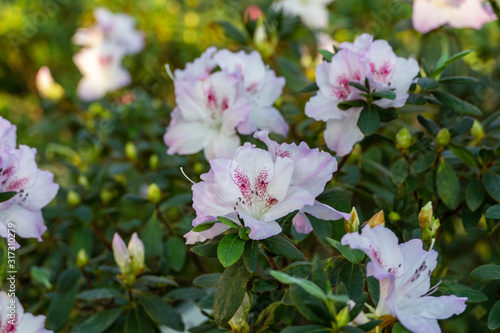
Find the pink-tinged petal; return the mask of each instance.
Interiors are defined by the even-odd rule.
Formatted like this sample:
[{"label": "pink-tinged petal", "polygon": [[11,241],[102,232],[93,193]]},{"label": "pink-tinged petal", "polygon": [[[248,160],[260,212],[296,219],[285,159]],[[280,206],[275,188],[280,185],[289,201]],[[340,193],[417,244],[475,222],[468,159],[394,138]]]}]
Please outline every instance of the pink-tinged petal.
[{"label": "pink-tinged petal", "polygon": [[258,130],[265,130],[285,136],[287,135],[289,128],[288,124],[285,121],[282,114],[274,107],[270,106],[271,107],[261,107],[253,108],[247,120],[238,126],[238,131],[243,134],[251,134]]},{"label": "pink-tinged petal", "polygon": [[166,132],[163,138],[165,143],[168,147],[167,153],[171,155],[176,154],[187,155],[196,153],[204,149],[213,139],[217,134],[216,130],[200,122],[188,122],[182,119],[176,121],[168,127]]},{"label": "pink-tinged petal", "polygon": [[447,296],[435,297],[427,296],[414,299],[407,299],[404,305],[397,304],[397,316],[399,321],[408,329],[416,333],[440,333],[441,331],[436,319],[446,319],[454,315],[457,315],[465,311],[466,307],[465,302],[467,298],[452,296]]},{"label": "pink-tinged petal", "polygon": [[313,205],[308,205],[303,207],[302,211],[309,214],[314,216],[317,218],[328,221],[335,221],[340,219],[344,219],[349,220],[351,217],[351,215],[346,213],[340,212],[325,204],[315,201]]},{"label": "pink-tinged petal", "polygon": [[[21,303],[17,297],[11,298],[8,295],[5,291],[0,291],[0,332],[17,332],[16,327],[22,322],[24,315],[24,310]],[[14,314],[11,314],[9,306],[13,306]],[[13,325],[10,321],[14,321],[16,323]]]},{"label": "pink-tinged petal", "polygon": [[301,211],[299,211],[295,216],[292,221],[292,223],[298,233],[305,234],[309,234],[312,230],[313,232],[313,228],[306,214]]},{"label": "pink-tinged petal", "polygon": [[265,65],[260,54],[256,51],[247,54],[243,51],[233,53],[225,49],[215,53],[214,59],[222,70],[227,70],[229,73],[236,74],[243,79],[246,90],[250,89],[252,85],[259,85],[266,75],[266,70]]},{"label": "pink-tinged petal", "polygon": [[294,170],[294,163],[290,158],[286,157],[277,157],[274,167],[274,176],[268,184],[267,187],[267,193],[280,202],[284,200],[287,195],[288,197],[288,191],[291,180]]},{"label": "pink-tinged petal", "polygon": [[113,253],[115,262],[118,266],[122,274],[128,274],[131,269],[132,262],[129,251],[125,243],[118,233],[115,233],[113,238],[112,245]]},{"label": "pink-tinged petal", "polygon": [[221,133],[216,133],[218,134],[214,135],[206,146],[204,151],[205,157],[208,161],[220,157],[224,157],[228,158],[232,157],[237,149],[240,145],[240,139],[238,135],[225,135]]},{"label": "pink-tinged petal", "polygon": [[245,98],[241,92],[238,92],[237,99],[229,107],[223,114],[222,119],[222,126],[221,130],[227,134],[231,134],[235,133],[236,126],[238,130],[241,134],[250,134],[254,132],[248,133],[238,125],[247,122],[252,111],[252,106],[250,102]]},{"label": "pink-tinged petal", "polygon": [[30,188],[35,184],[38,170],[35,160],[36,149],[20,144],[19,149],[12,149],[8,148],[3,152],[2,161],[2,179],[1,189],[4,191],[14,191],[19,192],[22,190]]},{"label": "pink-tinged petal", "polygon": [[2,117],[0,117],[0,151],[2,151],[4,146],[8,146],[12,148],[16,148],[17,133],[16,135],[17,128],[16,126],[11,124],[8,120]]},{"label": "pink-tinged petal", "polygon": [[357,126],[357,123],[361,109],[348,109],[344,118],[336,120],[329,120],[324,134],[325,141],[329,149],[335,152],[339,156],[345,156],[351,152],[355,144],[363,139],[364,135]]},{"label": "pink-tinged petal", "polygon": [[414,29],[422,33],[426,33],[439,27],[443,25],[447,22],[448,18],[448,12],[446,7],[439,7],[434,4],[434,0],[430,2],[426,0],[415,0],[413,3],[413,14],[412,18],[413,24]]},{"label": "pink-tinged petal", "polygon": [[344,116],[342,110],[338,109],[338,101],[336,101],[326,97],[321,91],[318,91],[316,95],[312,97],[305,105],[305,113],[307,116],[319,121],[327,121],[333,119],[342,119]]},{"label": "pink-tinged petal", "polygon": [[391,78],[398,59],[392,48],[387,41],[383,40],[375,40],[371,45],[368,51],[365,55],[365,58],[368,64],[371,78],[376,82],[384,85],[388,84]]},{"label": "pink-tinged petal", "polygon": [[28,196],[26,196],[26,200],[22,203],[26,209],[35,210],[40,209],[44,207],[50,203],[55,197],[59,189],[59,185],[53,182],[54,175],[48,171],[38,170],[35,184],[30,188],[25,191]]},{"label": "pink-tinged petal", "polygon": [[341,245],[348,245],[352,248],[362,250],[371,259],[373,263],[380,265],[383,270],[398,277],[405,273],[405,268],[403,267],[404,259],[402,253],[398,246],[398,238],[391,230],[382,226],[377,226],[372,228],[367,224],[362,230],[362,234],[356,233],[349,233],[343,236],[341,240]]},{"label": "pink-tinged petal", "polygon": [[396,280],[396,288],[402,289],[407,297],[416,298],[421,296],[428,292],[430,285],[430,275],[437,265],[437,261],[438,253],[432,249],[430,252],[424,250],[422,240],[418,239],[413,239],[398,246],[403,256],[405,274]]},{"label": "pink-tinged petal", "polygon": [[315,72],[316,83],[317,83],[320,92],[322,92],[326,96],[330,96],[330,93],[332,88],[332,84],[330,81],[330,77],[331,63],[326,61],[324,61],[316,67]]},{"label": "pink-tinged petal", "polygon": [[349,42],[344,42],[340,44],[340,48],[345,49],[351,51],[355,53],[362,54],[366,53],[369,49],[373,41],[373,36],[369,34],[365,33],[357,37],[353,43]]},{"label": "pink-tinged petal", "polygon": [[494,14],[490,4],[479,0],[465,0],[450,14],[448,22],[452,27],[457,28],[465,28],[470,27],[475,29],[480,30],[483,25],[489,22],[496,20],[496,16]]},{"label": "pink-tinged petal", "polygon": [[275,221],[270,221],[264,222],[244,214],[239,214],[243,219],[245,226],[250,228],[251,232],[249,233],[249,237],[254,240],[260,240],[268,238],[275,235],[279,234],[282,230],[279,224]]},{"label": "pink-tinged petal", "polygon": [[367,276],[373,276],[379,280],[379,291],[380,289],[378,305],[375,312],[377,316],[381,316],[389,314],[396,317],[396,301],[395,278],[394,274],[388,273],[382,269],[380,265],[372,261],[367,264]]},{"label": "pink-tinged petal", "polygon": [[314,196],[309,192],[299,187],[291,186],[288,191],[287,196],[283,201],[281,201],[276,205],[271,207],[262,217],[263,220],[274,220],[285,216],[290,213],[302,209],[306,205],[312,205],[314,201]]},{"label": "pink-tinged petal", "polygon": [[263,131],[259,131],[255,132],[253,136],[266,144],[269,152],[274,161],[278,155],[276,152],[280,145],[275,141],[271,140],[269,137],[269,132],[266,130],[261,130]]},{"label": "pink-tinged petal", "polygon": [[26,209],[20,204],[15,204],[8,209],[0,212],[0,220],[4,223],[11,223],[11,222],[15,224],[15,230],[16,234],[23,238],[35,238],[42,242],[41,237],[46,230],[41,210],[31,211]]},{"label": "pink-tinged petal", "polygon": [[193,80],[204,79],[208,77],[213,69],[216,67],[216,63],[213,57],[217,50],[215,47],[209,47],[200,57],[196,59],[191,63],[187,63],[185,69],[183,70],[178,69],[174,71],[176,79],[184,79]]},{"label": "pink-tinged petal", "polygon": [[46,319],[46,317],[42,315],[36,316],[30,313],[25,313],[22,317],[22,321],[18,324],[16,328],[16,332],[21,333],[53,333],[53,330],[47,330],[44,328]]},{"label": "pink-tinged petal", "polygon": [[285,78],[281,77],[277,77],[275,72],[273,70],[267,69],[263,80],[258,87],[254,95],[249,98],[254,102],[257,106],[271,106],[281,95],[286,82]]},{"label": "pink-tinged petal", "polygon": [[195,232],[191,230],[183,236],[186,240],[186,243],[184,244],[190,245],[194,244],[198,242],[203,242],[208,239],[204,237],[201,233],[197,232]]},{"label": "pink-tinged petal", "polygon": [[320,87],[320,89],[324,95],[337,101],[342,101],[358,99],[360,91],[357,89],[349,85],[349,82],[357,82],[363,84],[366,76],[367,72],[364,62],[362,60],[362,56],[348,50],[341,50],[333,56],[330,64],[329,81],[332,86],[328,91]]}]

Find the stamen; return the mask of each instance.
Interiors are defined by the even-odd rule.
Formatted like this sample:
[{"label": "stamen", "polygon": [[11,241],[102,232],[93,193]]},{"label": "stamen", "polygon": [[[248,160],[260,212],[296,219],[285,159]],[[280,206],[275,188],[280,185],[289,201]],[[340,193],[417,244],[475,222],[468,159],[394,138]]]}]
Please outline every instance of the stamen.
[{"label": "stamen", "polygon": [[165,67],[166,71],[170,78],[174,81],[176,79],[170,68],[169,64],[165,64]]},{"label": "stamen", "polygon": [[180,167],[181,172],[187,180],[188,180],[193,184],[197,184],[189,178],[185,173],[183,169],[183,167]]}]

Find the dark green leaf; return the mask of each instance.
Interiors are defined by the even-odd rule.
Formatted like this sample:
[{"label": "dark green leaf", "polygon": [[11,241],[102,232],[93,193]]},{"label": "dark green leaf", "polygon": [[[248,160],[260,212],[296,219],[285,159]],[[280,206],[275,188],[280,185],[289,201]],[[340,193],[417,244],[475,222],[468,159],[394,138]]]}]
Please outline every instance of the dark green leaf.
[{"label": "dark green leaf", "polygon": [[471,128],[474,122],[474,118],[470,117],[463,117],[453,125],[450,129],[450,133],[452,137],[454,137],[465,133],[469,131]]},{"label": "dark green leaf", "polygon": [[341,330],[342,332],[353,333],[362,333],[366,332],[358,327],[352,326],[346,325],[348,326],[343,326]]},{"label": "dark green leaf", "polygon": [[374,106],[366,105],[362,110],[359,118],[357,124],[360,130],[367,136],[375,133],[379,126],[380,122],[380,118],[379,114]]},{"label": "dark green leaf", "polygon": [[485,217],[489,219],[500,219],[500,204],[498,204],[488,208],[488,209],[485,213]]},{"label": "dark green leaf", "polygon": [[188,287],[184,288],[180,288],[174,289],[168,292],[166,296],[166,297],[169,301],[173,301],[184,300],[184,301],[191,300],[196,301],[206,296],[206,291],[202,289],[193,287]]},{"label": "dark green leaf", "polygon": [[335,55],[329,51],[323,49],[319,49],[318,52],[322,55],[325,60],[330,62],[332,58]]},{"label": "dark green leaf", "polygon": [[263,240],[262,241],[263,246],[269,251],[275,254],[294,260],[307,260],[303,253],[298,250],[295,246],[293,242],[284,235],[283,234],[279,234]]},{"label": "dark green leaf", "polygon": [[432,135],[433,137],[436,136],[439,131],[439,129],[435,123],[432,120],[424,118],[422,115],[417,115],[417,118],[420,124],[426,129],[428,133]]},{"label": "dark green leaf", "polygon": [[465,197],[468,208],[472,211],[476,211],[480,207],[484,200],[485,194],[483,183],[480,179],[472,179],[468,185],[466,190]]},{"label": "dark green leaf", "polygon": [[400,323],[398,322],[393,326],[392,333],[410,333],[412,332],[408,330]]},{"label": "dark green leaf", "polygon": [[436,98],[438,100],[445,105],[457,112],[464,114],[479,116],[483,113],[475,106],[471,104],[460,99],[453,95],[443,91],[436,90],[431,92]]},{"label": "dark green leaf", "polygon": [[245,241],[240,238],[237,233],[232,233],[227,235],[221,240],[217,249],[217,255],[221,263],[225,267],[230,266],[237,262],[241,256],[242,256],[245,244]]},{"label": "dark green leaf", "polygon": [[364,259],[365,255],[363,251],[356,249],[352,249],[348,246],[343,246],[339,241],[329,238],[327,238],[328,242],[332,245],[348,260],[353,263],[358,263],[362,261]]},{"label": "dark green leaf", "polygon": [[0,203],[9,200],[17,194],[17,192],[13,191],[9,191],[11,192],[0,192]]},{"label": "dark green leaf", "polygon": [[214,273],[212,274],[207,274],[201,275],[197,277],[193,280],[193,285],[203,288],[211,288],[216,287],[221,277],[221,273]]},{"label": "dark green leaf", "polygon": [[104,299],[109,299],[122,296],[120,295],[122,294],[118,292],[114,289],[108,288],[97,288],[99,289],[95,289],[87,290],[82,292],[77,295],[77,299],[88,301],[94,301]]},{"label": "dark green leaf", "polygon": [[158,333],[155,327],[156,325],[145,312],[142,308],[138,307],[129,310],[125,324],[124,333]]},{"label": "dark green leaf", "polygon": [[488,327],[490,330],[494,330],[500,328],[500,300],[497,300],[496,302],[491,309],[489,314],[488,317]]},{"label": "dark green leaf", "polygon": [[432,72],[430,76],[434,78],[441,74],[446,68],[448,66],[459,59],[467,55],[472,52],[474,52],[474,50],[468,50],[460,52],[447,59],[443,56],[438,63],[438,64],[437,68],[433,71]]},{"label": "dark green leaf", "polygon": [[467,303],[477,303],[486,301],[488,299],[486,295],[480,291],[471,288],[461,284],[448,282],[444,282],[439,286],[439,290],[444,294],[449,295],[455,295],[459,297],[467,297]]},{"label": "dark green leaf", "polygon": [[378,98],[393,100],[397,99],[396,98],[396,93],[392,90],[386,90],[382,91],[377,91],[372,94],[373,97]]},{"label": "dark green leaf", "polygon": [[483,183],[486,190],[490,196],[498,202],[500,202],[500,175],[497,174],[490,171],[488,171],[483,174]]},{"label": "dark green leaf", "polygon": [[195,232],[200,232],[205,231],[213,227],[213,225],[217,222],[204,222],[206,223],[202,223],[194,227],[193,230]]},{"label": "dark green leaf", "polygon": [[221,222],[232,228],[239,229],[240,227],[240,226],[236,224],[236,223],[229,219],[224,217],[219,216],[219,217],[216,218]]},{"label": "dark green leaf", "polygon": [[328,328],[324,326],[316,325],[307,325],[305,326],[291,326],[286,328],[281,332],[284,333],[327,333],[331,332],[331,328]]},{"label": "dark green leaf", "polygon": [[[476,268],[472,271],[470,275],[472,278],[484,280],[496,280],[500,279],[500,265],[487,264]],[[498,205],[499,207],[500,209],[500,205]]]},{"label": "dark green leaf", "polygon": [[201,245],[194,246],[189,250],[200,256],[213,257],[213,258],[217,257],[217,250],[219,242],[220,241],[222,237],[216,237]]},{"label": "dark green leaf", "polygon": [[323,266],[322,261],[318,255],[315,255],[313,258],[312,277],[312,281],[317,285],[323,290],[326,292],[327,288],[327,283],[328,277],[326,272]]},{"label": "dark green leaf", "polygon": [[470,166],[477,169],[478,167],[476,160],[473,153],[464,146],[451,142],[448,146],[455,156],[461,160],[461,161]]},{"label": "dark green leaf", "polygon": [[348,84],[353,87],[357,88],[359,90],[364,92],[368,94],[370,93],[369,88],[364,85],[361,84],[356,82],[349,82]]},{"label": "dark green leaf", "polygon": [[221,326],[226,324],[234,315],[241,304],[245,295],[246,287],[249,277],[249,273],[241,260],[235,264],[230,266],[224,270],[215,293],[214,300],[214,304],[213,308],[215,321]]},{"label": "dark green leaf", "polygon": [[408,175],[408,165],[407,161],[403,158],[400,158],[392,165],[391,170],[391,178],[394,184],[398,187],[404,183]]},{"label": "dark green leaf", "polygon": [[57,293],[58,292],[65,292],[71,289],[77,282],[81,275],[80,271],[78,269],[74,268],[70,268],[70,269],[65,270],[59,277],[56,288]]},{"label": "dark green leaf", "polygon": [[421,88],[425,90],[434,89],[438,87],[439,85],[439,83],[433,79],[426,77],[422,77],[418,79],[418,84]]},{"label": "dark green leaf", "polygon": [[181,271],[181,270],[184,265],[185,260],[186,256],[186,247],[185,242],[181,239],[177,237],[168,238],[165,244],[165,259],[168,266],[177,272]]},{"label": "dark green leaf", "polygon": [[245,244],[243,255],[243,259],[245,266],[249,272],[253,272],[255,271],[257,267],[258,247],[258,242],[253,240],[248,240]]},{"label": "dark green leaf", "polygon": [[178,287],[178,283],[173,280],[169,278],[155,275],[143,275],[138,278],[137,282],[139,283],[143,283],[154,286],[163,285],[169,285]]},{"label": "dark green leaf", "polygon": [[316,91],[320,89],[319,88],[316,82],[315,82],[306,86],[299,91],[299,93],[303,93]]},{"label": "dark green leaf", "polygon": [[159,297],[153,294],[146,292],[136,292],[138,302],[142,307],[149,317],[156,322],[178,331],[184,331],[184,324],[179,313],[167,303]]},{"label": "dark green leaf", "polygon": [[357,317],[358,315],[362,310],[368,298],[368,294],[364,293],[359,297],[359,298],[355,300],[355,304],[349,312],[349,318],[351,318],[352,319]]},{"label": "dark green leaf", "polygon": [[406,103],[412,105],[425,105],[426,103],[426,102],[425,98],[421,95],[417,93],[411,93],[410,92],[409,97]]},{"label": "dark green leaf", "polygon": [[357,107],[355,108],[362,107],[367,103],[365,101],[361,100],[354,100],[352,101],[348,101],[342,102],[337,105],[338,108],[342,110],[347,110],[351,108],[352,107]]},{"label": "dark green leaf", "polygon": [[441,160],[437,171],[436,180],[437,191],[444,204],[445,203],[450,209],[456,209],[460,202],[460,187],[458,178],[454,170],[442,159]]},{"label": "dark green leaf", "polygon": [[220,22],[216,22],[225,29],[225,32],[228,37],[236,41],[241,44],[246,44],[247,37],[245,33],[239,29],[234,26],[234,25],[227,21],[218,21]]},{"label": "dark green leaf", "polygon": [[479,83],[479,80],[475,79],[477,78],[462,76],[455,76],[453,77],[448,77],[442,78],[438,81],[441,83],[458,84],[470,84]]},{"label": "dark green leaf", "polygon": [[50,305],[47,314],[46,327],[51,330],[58,332],[60,330],[66,325],[75,302],[75,296],[78,289],[78,285],[74,279],[70,288],[65,291],[61,292],[57,292]]},{"label": "dark green leaf", "polygon": [[117,308],[99,312],[95,315],[89,318],[79,325],[75,327],[71,330],[71,333],[82,333],[86,332],[99,333],[103,332],[109,327],[113,324],[123,311],[123,308]]},{"label": "dark green leaf", "polygon": [[295,284],[299,286],[309,294],[322,300],[326,300],[326,295],[320,287],[313,282],[305,279],[299,278],[294,277],[282,272],[276,271],[270,271],[271,275],[279,281],[286,284]]}]

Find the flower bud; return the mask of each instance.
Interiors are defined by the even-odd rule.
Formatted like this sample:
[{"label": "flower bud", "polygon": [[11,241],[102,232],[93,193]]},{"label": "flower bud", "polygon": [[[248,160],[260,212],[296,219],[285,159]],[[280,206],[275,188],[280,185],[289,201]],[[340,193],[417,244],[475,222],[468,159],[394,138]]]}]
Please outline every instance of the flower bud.
[{"label": "flower bud", "polygon": [[411,145],[412,137],[410,132],[406,127],[404,128],[403,128],[397,133],[396,138],[396,147],[399,149],[406,149],[410,147]]},{"label": "flower bud", "polygon": [[88,258],[85,250],[82,247],[77,254],[76,261],[77,266],[80,268],[81,268],[85,267],[88,263]]},{"label": "flower bud", "polygon": [[147,191],[147,198],[151,203],[155,205],[160,202],[161,198],[161,191],[157,184],[155,183],[153,183],[149,185]]},{"label": "flower bud", "polygon": [[113,253],[115,261],[119,268],[122,275],[126,275],[130,274],[131,270],[131,266],[132,264],[129,252],[122,238],[115,232],[112,244]]},{"label": "flower bud", "polygon": [[259,6],[253,5],[249,5],[245,10],[243,16],[244,22],[246,23],[249,21],[253,21],[258,20],[258,19],[263,17],[264,15],[262,11]]},{"label": "flower bud", "polygon": [[474,141],[475,145],[479,144],[479,143],[483,138],[485,134],[484,131],[483,127],[479,121],[475,119],[473,125],[471,129],[471,133],[473,136],[475,140]]},{"label": "flower bud", "polygon": [[100,193],[100,198],[103,203],[104,204],[108,204],[115,196],[115,191],[110,189],[103,189]]},{"label": "flower bud", "polygon": [[78,184],[85,188],[88,188],[89,184],[88,180],[84,175],[80,175],[78,179]]},{"label": "flower bud", "polygon": [[440,146],[446,146],[451,141],[451,137],[450,133],[447,128],[442,128],[438,133],[435,140],[436,140],[436,143]]},{"label": "flower bud", "polygon": [[125,146],[125,151],[126,157],[132,161],[137,161],[137,150],[135,146],[132,142],[127,142]]},{"label": "flower bud", "polygon": [[389,217],[390,222],[391,221],[399,221],[401,218],[400,214],[397,212],[390,212],[388,217]]},{"label": "flower bud", "polygon": [[351,217],[349,220],[344,220],[344,226],[347,233],[349,233],[358,232],[359,228],[359,224],[360,224],[358,215],[356,210],[355,207],[353,207],[350,213]]},{"label": "flower bud", "polygon": [[55,82],[52,76],[49,67],[44,66],[39,69],[36,75],[36,86],[40,94],[43,98],[52,100],[56,101],[62,98],[64,94],[64,90],[61,85]]},{"label": "flower bud", "polygon": [[245,295],[241,305],[240,306],[229,322],[233,332],[249,332],[249,326],[246,319],[250,310],[251,304],[250,298],[247,292]]},{"label": "flower bud", "polygon": [[422,240],[427,242],[431,240],[437,236],[438,231],[440,227],[440,220],[433,217],[433,212],[432,203],[428,202],[421,210],[418,217],[420,226],[422,231]]},{"label": "flower bud", "polygon": [[153,171],[155,171],[158,167],[159,163],[159,159],[158,155],[154,154],[150,156],[149,163],[149,168]]},{"label": "flower bud", "polygon": [[385,226],[385,222],[384,213],[382,210],[377,213],[369,220],[365,222],[365,226],[367,224],[369,224],[371,228],[374,228],[376,226],[380,225]]},{"label": "flower bud", "polygon": [[134,275],[138,275],[144,271],[145,267],[144,261],[145,257],[145,252],[143,243],[138,237],[137,233],[134,233],[131,238],[128,245],[128,249],[131,260],[132,271]]},{"label": "flower bud", "polygon": [[340,328],[346,326],[349,322],[350,317],[349,316],[349,306],[345,306],[337,315],[336,317],[337,327]]},{"label": "flower bud", "polygon": [[70,190],[67,195],[67,202],[70,207],[74,207],[80,204],[81,203],[81,199],[78,193],[72,190]]}]

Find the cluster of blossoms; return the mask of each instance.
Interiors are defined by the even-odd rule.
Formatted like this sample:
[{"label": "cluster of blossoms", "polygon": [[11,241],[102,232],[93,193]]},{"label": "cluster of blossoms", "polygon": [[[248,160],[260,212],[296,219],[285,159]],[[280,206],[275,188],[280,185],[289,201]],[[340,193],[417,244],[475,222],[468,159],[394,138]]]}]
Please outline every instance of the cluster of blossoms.
[{"label": "cluster of blossoms", "polygon": [[15,233],[24,238],[36,238],[41,241],[41,237],[46,229],[41,211],[57,194],[59,186],[53,182],[53,174],[39,169],[35,161],[36,149],[23,145],[16,148],[17,135],[15,126],[0,116],[0,192],[15,192],[15,195],[8,200],[0,203],[0,237],[8,238],[8,223],[15,223]]},{"label": "cluster of blossoms", "polygon": [[418,32],[426,33],[443,25],[448,24],[455,28],[462,28],[471,27],[479,30],[483,25],[497,19],[490,5],[487,1],[479,0],[413,0],[413,26]]},{"label": "cluster of blossoms", "polygon": [[[163,139],[168,147],[167,154],[192,154],[203,150],[208,160],[218,157],[231,157],[240,145],[240,139],[237,133],[248,135],[259,129],[277,133],[285,136],[289,129],[283,117],[273,105],[280,95],[285,84],[284,78],[277,77],[274,71],[267,68],[258,52],[254,51],[248,55],[242,51],[235,53],[225,50],[218,51],[212,46],[192,63],[187,63],[185,70],[176,70],[174,83],[177,106],[172,113],[172,120]],[[212,72],[218,66],[220,71]]]},{"label": "cluster of blossoms", "polygon": [[371,260],[367,265],[367,276],[374,276],[380,283],[380,297],[374,314],[378,317],[389,315],[396,318],[408,329],[415,333],[442,332],[436,320],[449,318],[453,315],[462,313],[466,307],[466,297],[448,296],[433,297],[429,295],[437,290],[437,285],[431,288],[430,277],[437,264],[438,253],[434,250],[424,251],[422,239],[414,239],[398,245],[398,238],[391,230],[382,225],[371,227],[368,223],[362,230],[361,234],[357,233],[348,233],[341,240],[342,245],[348,245],[352,248],[362,250]]},{"label": "cluster of blossoms", "polygon": [[408,89],[419,71],[419,66],[416,60],[397,57],[389,44],[384,40],[373,41],[373,36],[364,33],[352,43],[346,42],[340,44],[341,50],[332,57],[331,62],[325,61],[316,68],[316,80],[319,90],[316,96],[312,97],[305,107],[305,114],[319,121],[328,122],[324,135],[327,146],[339,156],[347,155],[352,149],[355,143],[361,141],[364,137],[357,124],[362,107],[355,107],[345,111],[338,108],[338,103],[355,100],[366,100],[362,91],[350,85],[350,81],[363,85],[368,82],[373,92],[393,90],[396,95],[395,100],[381,99],[372,103],[382,108],[403,107],[409,95]]},{"label": "cluster of blossoms", "polygon": [[[258,131],[254,136],[269,146],[267,151],[247,143],[238,149],[232,158],[218,158],[210,161],[211,168],[209,172],[201,176],[202,181],[193,186],[193,207],[198,215],[193,222],[193,227],[206,222],[216,221],[218,217],[225,217],[250,229],[248,236],[255,240],[261,240],[280,233],[282,229],[276,220],[292,212],[299,210],[292,223],[299,233],[308,233],[313,230],[305,212],[323,220],[349,219],[351,215],[336,210],[315,200],[337,169],[337,162],[330,154],[314,149],[310,149],[303,141],[300,145],[292,144],[279,144],[269,139],[267,131]],[[229,229],[227,225],[216,222],[210,229],[200,232],[192,231],[185,235],[188,244],[213,238]]]},{"label": "cluster of blossoms", "polygon": [[86,29],[81,27],[73,37],[73,42],[78,45],[87,46],[74,55],[73,60],[83,76],[78,85],[77,90],[78,95],[82,100],[89,101],[101,98],[107,93],[118,89],[129,84],[131,80],[129,72],[122,67],[121,63],[124,56],[140,52],[144,47],[144,37],[142,33],[135,30],[135,23],[132,18],[122,13],[114,14],[104,8],[97,8],[93,11],[97,22],[93,27]]},{"label": "cluster of blossoms", "polygon": [[30,313],[24,313],[24,310],[18,298],[16,297],[11,297],[4,291],[0,291],[0,332],[17,333],[53,333],[53,331],[45,330],[45,316],[41,315],[35,316]]}]

